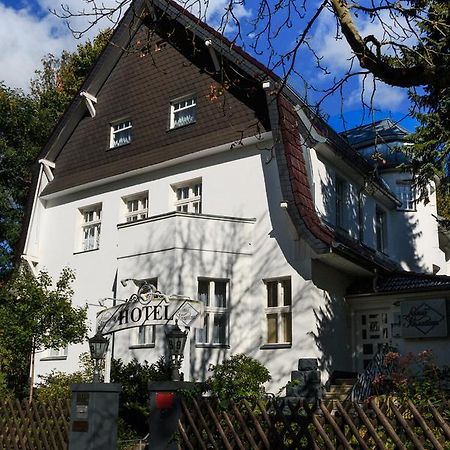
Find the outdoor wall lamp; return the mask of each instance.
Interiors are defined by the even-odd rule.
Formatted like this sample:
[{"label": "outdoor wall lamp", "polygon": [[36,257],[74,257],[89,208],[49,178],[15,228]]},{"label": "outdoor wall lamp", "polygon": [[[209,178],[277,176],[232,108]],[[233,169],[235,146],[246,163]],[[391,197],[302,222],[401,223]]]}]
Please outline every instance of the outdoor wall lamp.
[{"label": "outdoor wall lamp", "polygon": [[175,325],[170,328],[170,331],[165,331],[168,345],[169,352],[169,356],[173,367],[172,370],[172,381],[180,381],[180,369],[184,354],[184,350],[186,343],[187,338],[188,330],[183,332],[178,326],[178,322],[176,319]]},{"label": "outdoor wall lamp", "polygon": [[100,383],[100,368],[101,362],[105,360],[107,348],[109,343],[109,339],[105,338],[100,331],[97,331],[96,335],[89,339],[89,346],[91,357],[94,363],[93,380],[94,383]]}]

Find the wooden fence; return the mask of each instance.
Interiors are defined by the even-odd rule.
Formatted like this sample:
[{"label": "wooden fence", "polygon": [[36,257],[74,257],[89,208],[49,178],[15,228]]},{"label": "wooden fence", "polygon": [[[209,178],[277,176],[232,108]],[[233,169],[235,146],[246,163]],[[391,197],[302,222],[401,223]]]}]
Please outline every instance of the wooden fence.
[{"label": "wooden fence", "polygon": [[0,404],[0,449],[5,450],[63,450],[68,448],[68,439],[70,415],[70,407],[69,402],[63,402],[57,401],[50,403],[46,403],[34,401],[31,404],[26,401],[22,402],[10,400]]},{"label": "wooden fence", "polygon": [[226,409],[221,409],[216,401],[202,398],[182,401],[183,414],[179,424],[179,448],[193,450],[214,448],[231,450],[270,449],[330,449],[361,449],[366,450],[379,449],[424,450],[429,449],[450,450],[450,426],[444,418],[450,414],[450,404],[438,409],[430,405],[420,410],[409,401],[401,405],[391,400],[372,399],[369,403],[362,405],[355,403],[335,403],[335,407],[331,410],[322,403],[317,408],[299,403],[283,405],[279,400],[251,402],[245,400],[238,403],[230,402]]},{"label": "wooden fence", "polygon": [[[251,450],[256,449],[313,449],[317,450],[330,449],[387,449],[450,450],[449,403],[439,408],[429,405],[425,408],[418,408],[409,401],[403,404],[398,404],[390,399],[386,400],[375,398],[364,404],[336,402],[332,410],[321,403],[317,408],[300,402],[283,404],[278,400],[252,402],[244,400],[238,403],[230,402],[226,409],[221,408],[217,401],[206,398],[182,400],[182,413],[177,436],[180,449],[198,450],[203,449]],[[0,404],[0,450],[67,450],[69,426],[69,402],[55,402],[51,403],[7,401]]]}]

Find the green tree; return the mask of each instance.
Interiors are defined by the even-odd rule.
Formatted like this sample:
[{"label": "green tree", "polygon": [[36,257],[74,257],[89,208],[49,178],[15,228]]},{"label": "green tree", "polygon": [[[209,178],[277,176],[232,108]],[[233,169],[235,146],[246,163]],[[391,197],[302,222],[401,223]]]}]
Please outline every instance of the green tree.
[{"label": "green tree", "polygon": [[88,72],[109,39],[110,29],[102,32],[93,40],[79,45],[75,53],[64,51],[59,59],[50,54],[42,60],[42,66],[31,83],[31,94],[26,95],[22,91],[11,89],[0,83],[0,280],[8,276],[13,268],[14,254],[19,237],[26,203],[31,182],[33,164],[49,135],[71,100],[75,96]]},{"label": "green tree", "polygon": [[[87,307],[73,307],[71,303],[73,292],[71,285],[74,279],[74,274],[70,269],[64,268],[54,287],[50,276],[45,272],[40,272],[36,278],[26,269],[17,271],[8,282],[3,284],[0,289],[0,371],[3,375],[7,385],[16,396],[22,397],[27,386],[31,363],[31,372],[33,375],[33,363],[36,352],[45,349],[64,347],[71,343],[80,343],[86,338],[88,329],[86,324],[87,312]],[[32,391],[32,382],[30,388],[30,396]]]}]

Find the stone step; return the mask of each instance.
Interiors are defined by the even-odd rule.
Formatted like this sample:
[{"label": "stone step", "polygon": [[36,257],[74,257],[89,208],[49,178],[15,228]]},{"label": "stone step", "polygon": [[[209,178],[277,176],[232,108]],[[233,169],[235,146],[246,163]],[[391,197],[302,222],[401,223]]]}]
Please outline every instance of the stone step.
[{"label": "stone step", "polygon": [[353,386],[356,382],[357,381],[356,378],[339,378],[334,380],[333,385],[348,385]]}]

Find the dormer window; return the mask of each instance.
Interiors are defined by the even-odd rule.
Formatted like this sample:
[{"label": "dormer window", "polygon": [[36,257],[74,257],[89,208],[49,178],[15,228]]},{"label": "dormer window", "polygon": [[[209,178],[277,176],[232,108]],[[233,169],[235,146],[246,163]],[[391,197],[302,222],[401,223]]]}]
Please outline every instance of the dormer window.
[{"label": "dormer window", "polygon": [[196,122],[196,100],[194,96],[190,96],[179,100],[172,101],[170,108],[170,129],[181,127]]},{"label": "dormer window", "polygon": [[119,123],[113,124],[111,127],[110,148],[114,148],[131,143],[131,132],[132,124],[131,120],[127,120]]}]

